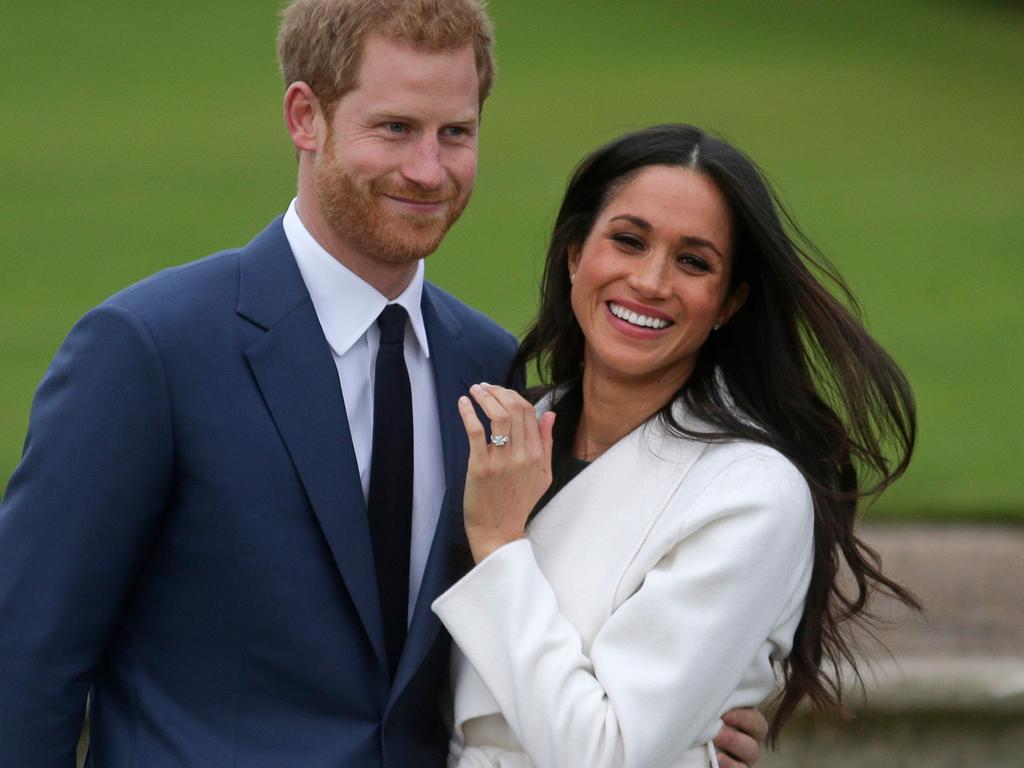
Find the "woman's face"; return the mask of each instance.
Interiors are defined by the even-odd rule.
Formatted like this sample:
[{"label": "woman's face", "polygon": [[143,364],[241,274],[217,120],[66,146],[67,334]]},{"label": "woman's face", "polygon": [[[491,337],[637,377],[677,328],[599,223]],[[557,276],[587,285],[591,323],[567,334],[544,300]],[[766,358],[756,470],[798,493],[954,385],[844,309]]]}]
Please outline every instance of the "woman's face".
[{"label": "woman's face", "polygon": [[732,258],[732,227],[725,199],[710,178],[686,168],[659,165],[644,168],[618,190],[600,214],[582,246],[569,250],[569,267],[574,276],[571,298],[573,310],[585,337],[585,375],[627,380],[637,384],[658,384],[673,392],[692,372],[699,350],[716,324],[726,322],[742,303],[748,288],[744,285],[729,293]]}]

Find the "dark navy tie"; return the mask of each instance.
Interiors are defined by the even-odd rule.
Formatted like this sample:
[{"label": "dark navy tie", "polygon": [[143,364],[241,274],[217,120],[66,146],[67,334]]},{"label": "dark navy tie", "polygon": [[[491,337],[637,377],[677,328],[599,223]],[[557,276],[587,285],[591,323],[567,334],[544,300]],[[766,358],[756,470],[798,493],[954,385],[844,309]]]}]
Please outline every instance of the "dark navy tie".
[{"label": "dark navy tie", "polygon": [[385,306],[377,321],[380,332],[380,344],[376,359],[375,370],[371,473],[368,499],[369,521],[390,673],[393,680],[405,640],[407,629],[413,474],[413,424],[411,390],[404,355],[404,336],[407,314],[399,304]]}]

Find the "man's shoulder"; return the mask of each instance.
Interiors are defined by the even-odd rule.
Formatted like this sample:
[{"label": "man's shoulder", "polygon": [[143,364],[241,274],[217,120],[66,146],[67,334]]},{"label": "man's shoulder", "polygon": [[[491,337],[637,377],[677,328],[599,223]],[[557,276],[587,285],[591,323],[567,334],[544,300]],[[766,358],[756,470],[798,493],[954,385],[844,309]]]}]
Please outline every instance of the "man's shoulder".
[{"label": "man's shoulder", "polygon": [[174,307],[183,312],[196,301],[208,300],[232,288],[237,292],[238,272],[238,256],[241,249],[232,249],[218,252],[197,260],[162,270],[122,289],[108,298],[103,304],[117,306],[143,316]]},{"label": "man's shoulder", "polygon": [[[225,310],[234,313],[237,307],[244,268],[243,262],[255,260],[265,267],[271,268],[282,262],[281,255],[286,250],[292,262],[279,217],[246,245],[217,252],[205,257],[160,271],[119,291],[107,299],[101,306],[114,307],[130,312],[149,322],[185,323],[191,319],[208,318],[212,312],[218,315]],[[271,260],[264,257],[268,254],[275,255]]]},{"label": "man's shoulder", "polygon": [[518,347],[518,341],[515,336],[505,329],[490,317],[428,281],[424,286],[424,290],[430,301],[434,302],[439,308],[451,314],[459,323],[462,335],[466,342],[471,344],[475,342],[485,345],[499,344],[503,349],[510,349],[513,353]]}]

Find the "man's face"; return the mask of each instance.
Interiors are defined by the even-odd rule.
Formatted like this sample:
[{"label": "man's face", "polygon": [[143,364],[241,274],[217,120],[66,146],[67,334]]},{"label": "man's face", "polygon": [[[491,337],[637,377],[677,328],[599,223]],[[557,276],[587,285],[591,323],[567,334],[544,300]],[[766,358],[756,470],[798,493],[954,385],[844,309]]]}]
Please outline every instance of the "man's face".
[{"label": "man's face", "polygon": [[342,97],[328,119],[328,133],[323,151],[316,158],[315,181],[321,212],[341,243],[365,258],[394,264],[415,261],[432,253],[466,206],[475,180],[479,118],[478,78],[472,46],[438,53],[421,52],[373,35],[366,40],[356,88]]}]

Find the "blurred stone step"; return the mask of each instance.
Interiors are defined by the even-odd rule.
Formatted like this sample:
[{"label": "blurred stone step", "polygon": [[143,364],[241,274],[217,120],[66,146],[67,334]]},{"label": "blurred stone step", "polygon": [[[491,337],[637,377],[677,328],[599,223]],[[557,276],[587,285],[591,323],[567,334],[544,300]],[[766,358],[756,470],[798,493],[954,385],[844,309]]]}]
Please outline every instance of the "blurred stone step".
[{"label": "blurred stone step", "polygon": [[922,766],[928,768],[1024,768],[1024,718],[1019,713],[1007,714],[976,712],[944,713],[907,712],[903,713],[869,712],[845,723],[821,722],[804,713],[797,717],[784,730],[778,751],[765,755],[757,768],[897,768]]},{"label": "blurred stone step", "polygon": [[861,670],[866,694],[851,704],[855,713],[940,713],[951,714],[969,712],[1011,715],[1015,714],[1024,720],[1024,657],[965,657],[936,655],[928,657],[898,658],[876,661]]},{"label": "blurred stone step", "polygon": [[853,720],[839,723],[803,710],[785,728],[778,751],[763,758],[760,768],[887,768],[891,766],[925,766],[932,768],[1024,768],[1024,527],[1011,525],[919,524],[862,525],[861,536],[881,555],[885,572],[917,594],[925,609],[918,615],[883,597],[875,600],[874,609],[889,626],[876,632],[880,643],[862,636],[864,692],[850,697]]}]

